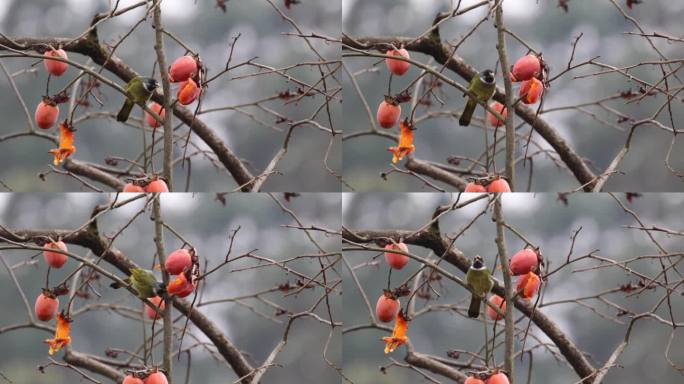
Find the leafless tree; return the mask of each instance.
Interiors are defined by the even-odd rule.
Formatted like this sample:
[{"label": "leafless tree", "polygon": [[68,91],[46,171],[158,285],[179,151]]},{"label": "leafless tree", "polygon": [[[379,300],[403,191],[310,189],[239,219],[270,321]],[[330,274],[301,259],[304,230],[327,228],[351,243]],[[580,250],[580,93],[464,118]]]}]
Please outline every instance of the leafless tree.
[{"label": "leafless tree", "polygon": [[[307,243],[302,245],[303,253],[297,254],[282,250],[275,256],[266,255],[257,248],[242,252],[240,226],[226,229],[226,244],[223,250],[206,249],[202,244],[192,244],[184,232],[188,228],[175,228],[164,220],[164,211],[168,206],[161,194],[114,195],[106,202],[93,207],[91,216],[75,228],[11,228],[0,226],[0,260],[26,310],[26,322],[0,325],[0,335],[26,329],[51,334],[56,331],[52,324],[37,320],[30,296],[37,287],[19,283],[16,272],[43,263],[42,252],[47,243],[61,240],[73,249],[58,252],[69,256],[69,262],[63,266],[70,272],[60,281],[50,281],[50,267],[44,279],[32,279],[51,294],[61,298],[60,309],[63,317],[70,320],[72,328],[83,327],[93,312],[107,312],[127,320],[132,325],[127,332],[143,332],[139,344],[121,348],[99,344],[103,341],[73,339],[65,345],[61,362],[55,359],[40,363],[40,369],[45,372],[51,365],[77,371],[87,381],[99,383],[102,377],[119,384],[126,374],[138,374],[142,377],[157,369],[165,372],[170,382],[189,382],[192,363],[191,355],[197,351],[208,355],[234,372],[234,383],[258,383],[269,370],[288,369],[278,362],[280,354],[293,344],[303,348],[298,339],[287,338],[295,325],[319,328],[329,336],[315,345],[306,345],[305,349],[318,348],[322,364],[341,374],[338,351],[341,326],[338,311],[341,283],[337,265],[341,259],[338,232],[324,229],[319,223],[310,223],[299,217],[280,196],[261,194],[251,196],[254,203],[267,204],[276,213],[282,214],[290,224],[272,230],[300,234]],[[236,345],[206,309],[237,305],[283,329],[282,335],[264,361],[259,361]],[[208,286],[219,287],[232,275],[250,272],[266,275],[267,271],[282,271],[278,284],[265,289],[255,284],[250,294],[205,295]],[[165,293],[158,294],[166,304],[155,313],[151,311],[156,305],[140,297],[126,279],[134,268],[161,269]],[[154,226],[154,248],[143,253],[155,255],[140,266],[115,245],[141,225]],[[177,276],[169,276],[164,259],[170,251],[166,245],[170,235],[193,255],[193,265]],[[182,275],[194,285],[193,294],[184,299],[169,288]],[[123,210],[130,212],[122,225],[111,228],[101,222]],[[124,300],[103,294],[110,289],[110,282],[126,288]],[[98,346],[105,354],[99,355],[77,351],[82,342]],[[210,202],[219,206],[225,197],[219,196],[219,201]]]},{"label": "leafless tree", "polygon": [[[466,156],[461,153],[437,154],[444,162],[423,160],[418,156],[429,148],[416,148],[416,154],[409,154],[402,168],[393,165],[388,169],[377,169],[383,179],[394,173],[405,174],[416,178],[428,188],[443,192],[445,188],[463,191],[468,181],[478,179],[484,181],[499,176],[506,178],[515,192],[532,189],[535,162],[549,161],[567,174],[576,185],[576,191],[602,191],[610,178],[619,173],[638,130],[650,135],[667,135],[671,138],[669,146],[662,149],[664,169],[680,181],[683,172],[673,165],[672,155],[677,153],[677,134],[682,132],[676,120],[676,110],[682,101],[681,92],[684,86],[679,72],[684,65],[682,58],[670,58],[655,42],[667,40],[670,44],[681,44],[682,40],[663,31],[651,32],[625,9],[650,6],[634,1],[627,1],[625,6],[614,0],[608,2],[638,33],[628,32],[624,34],[626,39],[634,38],[645,45],[654,59],[636,63],[616,64],[602,62],[599,57],[579,58],[575,56],[576,48],[583,43],[582,34],[569,41],[567,65],[562,68],[550,68],[544,63],[542,49],[528,42],[505,25],[503,0],[485,0],[466,6],[460,1],[451,1],[449,10],[436,15],[432,24],[417,36],[355,36],[343,33],[342,42],[346,82],[352,96],[360,99],[369,123],[345,131],[344,146],[374,136],[396,142],[399,136],[377,125],[374,108],[379,102],[368,98],[358,79],[386,69],[378,67],[387,58],[408,62],[419,71],[402,89],[392,88],[392,74],[387,85],[383,85],[387,76],[379,77],[372,84],[387,88],[388,96],[407,104],[402,115],[415,130],[415,135],[421,135],[421,126],[434,119],[458,119],[462,107],[454,106],[452,95],[471,95],[467,88],[471,78],[485,68],[476,68],[464,57],[459,56],[459,48],[468,41],[484,48],[485,44],[479,35],[488,24],[496,28],[498,60],[493,68],[500,74],[499,82],[505,86],[498,88],[492,99],[504,105],[511,113],[504,119],[486,102],[479,102],[491,115],[501,117],[502,127],[492,127],[489,118],[474,120],[470,127],[484,135],[482,152],[476,156]],[[597,169],[596,162],[583,156],[581,150],[573,147],[547,116],[557,111],[572,111],[590,118],[591,123],[624,132],[624,144],[605,169]],[[597,99],[588,93],[587,100],[577,104],[544,109],[544,94],[552,92],[559,79],[568,77],[601,79],[621,75],[627,84],[625,89],[610,96]],[[545,89],[536,105],[525,105],[526,93],[519,93],[511,82],[510,69],[518,58],[511,58],[507,48],[514,44],[541,58],[542,70],[537,76]],[[483,8],[487,10],[482,18],[457,37],[442,35],[441,30],[448,25],[463,25],[460,16]],[[646,99],[653,102],[652,115],[645,117],[636,116],[629,108]],[[410,52],[424,54],[428,59],[388,56],[388,51],[403,47]],[[654,69],[662,76],[655,82],[640,75],[642,69]],[[528,174],[525,181],[515,172],[521,168]],[[568,1],[559,1],[559,6],[568,11]],[[352,73],[350,63],[365,65],[355,65]],[[596,71],[587,74],[588,68]]]},{"label": "leafless tree", "polygon": [[[224,190],[260,191],[268,178],[282,173],[280,166],[289,149],[304,150],[301,146],[293,145],[296,130],[312,130],[330,137],[323,157],[316,160],[321,162],[322,173],[341,180],[336,161],[331,166],[328,161],[338,155],[335,149],[339,143],[338,130],[334,121],[341,105],[341,87],[337,73],[341,65],[337,56],[325,57],[318,40],[312,38],[315,33],[299,25],[279,1],[266,0],[258,6],[265,6],[286,22],[290,29],[282,38],[305,45],[307,53],[301,55],[294,64],[275,68],[255,57],[236,63],[233,54],[241,49],[240,33],[227,42],[225,66],[211,69],[202,63],[202,48],[188,46],[183,39],[164,25],[160,0],[147,0],[124,7],[117,1],[110,1],[110,10],[93,16],[88,28],[74,37],[32,36],[7,36],[0,33],[0,65],[10,84],[8,91],[14,93],[26,115],[26,128],[12,130],[0,136],[0,142],[10,146],[13,140],[26,136],[50,141],[59,146],[61,133],[54,134],[36,127],[29,105],[17,87],[14,79],[34,70],[32,66],[46,51],[60,49],[77,55],[53,60],[68,63],[71,70],[65,75],[73,77],[63,89],[50,89],[50,75],[45,86],[45,99],[57,104],[69,103],[67,117],[60,120],[72,131],[87,121],[115,118],[116,112],[112,106],[102,102],[99,97],[104,87],[125,95],[124,85],[139,74],[116,52],[122,45],[135,43],[131,37],[134,31],[147,25],[153,28],[155,60],[150,62],[151,75],[161,77],[162,92],[156,91],[150,99],[172,112],[163,120],[147,106],[142,105],[150,117],[141,119],[133,118],[124,124],[140,133],[126,133],[141,149],[134,158],[124,158],[108,152],[104,142],[98,150],[104,154],[102,160],[82,161],[75,155],[46,170],[41,177],[54,173],[74,177],[86,190],[101,191],[103,186],[120,192],[128,180],[143,185],[158,177],[166,181],[171,190],[193,190],[191,160],[206,162],[227,179]],[[226,127],[211,126],[205,122],[205,114],[236,113],[246,118],[256,126],[265,128],[282,138],[282,145],[263,169],[256,169],[250,162],[250,154],[231,147],[222,139],[221,131]],[[195,77],[201,92],[194,106],[183,106],[171,85],[168,68],[175,58],[168,57],[166,50],[170,44],[177,45],[196,59],[200,69]],[[256,88],[278,81],[281,88],[270,96],[251,101],[230,102],[223,106],[208,108],[202,105],[204,95],[213,91],[211,87],[229,76],[231,81],[249,82]],[[100,28],[133,11],[145,9],[144,16],[112,38],[100,35]],[[10,73],[2,62],[8,60],[26,62],[26,70]],[[215,12],[230,12],[230,3],[217,0]],[[175,181],[178,171],[185,173],[184,189]],[[301,78],[302,71],[316,74],[316,82]],[[298,2],[287,1],[285,5],[288,9]],[[161,125],[159,129],[150,126],[154,120]],[[21,163],[19,158],[15,165],[19,167]]]},{"label": "leafless tree", "polygon": [[[396,297],[401,297],[402,310],[410,320],[403,363],[391,357],[382,370],[394,367],[413,370],[431,382],[440,382],[440,376],[460,382],[472,375],[480,375],[485,380],[496,368],[508,373],[511,382],[526,375],[514,372],[527,359],[527,383],[531,380],[534,368],[533,355],[548,354],[563,366],[573,370],[579,383],[600,383],[610,370],[618,366],[626,350],[643,347],[631,341],[636,333],[651,332],[635,325],[644,321],[670,332],[669,340],[657,354],[668,362],[672,369],[684,374],[684,367],[673,359],[682,350],[676,347],[675,335],[682,322],[676,319],[681,315],[683,277],[679,266],[684,257],[679,240],[684,235],[679,228],[671,228],[645,220],[618,195],[604,195],[600,202],[613,204],[635,223],[616,230],[645,237],[654,252],[625,255],[608,255],[597,249],[578,255],[576,241],[581,242],[581,228],[575,228],[568,235],[567,256],[557,249],[548,249],[530,239],[535,237],[504,217],[502,206],[521,196],[501,194],[460,194],[451,197],[448,204],[436,206],[429,220],[415,228],[397,229],[365,228],[350,228],[343,223],[343,259],[354,288],[353,292],[345,291],[346,303],[362,300],[368,312],[354,316],[354,321],[345,323],[343,333],[347,336],[357,332],[389,332],[393,330],[379,320],[372,300],[379,294],[368,291],[369,281],[357,277],[365,269],[389,270],[387,288]],[[458,241],[469,236],[475,223],[484,219],[489,215],[494,223],[488,239],[496,244],[497,256],[485,256],[494,279],[492,295],[497,295],[514,304],[502,309],[487,301],[492,314],[500,316],[506,321],[495,321],[491,314],[468,320],[467,313],[470,287],[465,281],[465,276],[475,255],[466,254],[455,246]],[[456,328],[465,321],[478,321],[484,325],[485,330],[480,349],[459,349],[458,341],[454,340],[455,350],[444,351],[445,356],[427,354],[416,350],[411,341],[411,322],[429,321],[423,316],[440,314],[457,316],[448,323]],[[548,312],[547,308],[559,305],[588,309],[593,315],[580,326],[591,327],[592,322],[605,321],[618,327],[624,332],[624,337],[607,360],[599,362],[572,339],[568,332]],[[507,245],[506,236],[511,236],[539,254],[537,270],[541,287],[537,295],[526,297],[519,284],[508,272],[509,258],[516,252]],[[574,298],[570,291],[565,299],[544,299],[547,285],[558,285],[557,277],[569,271],[581,279],[598,279],[613,272],[623,273],[624,284]],[[392,279],[391,269],[382,258],[386,245],[399,242],[416,247],[410,252],[394,248],[391,253],[406,255],[419,266],[406,278]],[[447,230],[439,225],[450,216],[458,217],[462,223],[456,230]],[[644,304],[639,296],[647,293],[656,297]],[[668,247],[664,245],[663,237],[675,238]],[[436,329],[427,335],[438,338],[442,331]],[[455,295],[453,286],[457,287],[465,295]],[[374,279],[383,274],[374,272]]]}]

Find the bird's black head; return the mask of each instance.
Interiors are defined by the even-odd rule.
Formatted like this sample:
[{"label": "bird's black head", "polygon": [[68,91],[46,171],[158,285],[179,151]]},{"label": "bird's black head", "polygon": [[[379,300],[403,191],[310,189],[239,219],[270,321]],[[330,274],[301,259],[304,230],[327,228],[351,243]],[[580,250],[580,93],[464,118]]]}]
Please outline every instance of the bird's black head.
[{"label": "bird's black head", "polygon": [[484,266],[482,257],[478,255],[475,257],[473,261],[472,268],[476,269],[480,269]]},{"label": "bird's black head", "polygon": [[488,84],[493,84],[495,80],[493,71],[489,69],[486,69],[480,73],[480,80],[485,83]]},{"label": "bird's black head", "polygon": [[156,79],[152,78],[143,78],[143,85],[145,89],[149,92],[153,92],[157,89],[158,85],[158,83]]}]

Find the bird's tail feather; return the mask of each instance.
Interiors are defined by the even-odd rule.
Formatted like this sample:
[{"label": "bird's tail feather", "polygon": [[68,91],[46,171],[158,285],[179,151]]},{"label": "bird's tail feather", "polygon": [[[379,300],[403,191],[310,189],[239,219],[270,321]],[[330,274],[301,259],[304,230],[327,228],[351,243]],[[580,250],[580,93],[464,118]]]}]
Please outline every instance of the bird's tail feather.
[{"label": "bird's tail feather", "polygon": [[472,99],[469,99],[459,119],[459,125],[462,126],[468,126],[470,123],[472,117],[477,105],[477,102],[471,98]]},{"label": "bird's tail feather", "polygon": [[472,318],[478,318],[480,313],[481,300],[480,298],[475,296],[476,295],[472,295],[468,311],[468,316]]},{"label": "bird's tail feather", "polygon": [[118,111],[117,117],[117,121],[122,122],[126,122],[134,106],[134,103],[130,100],[127,99],[119,112]]}]

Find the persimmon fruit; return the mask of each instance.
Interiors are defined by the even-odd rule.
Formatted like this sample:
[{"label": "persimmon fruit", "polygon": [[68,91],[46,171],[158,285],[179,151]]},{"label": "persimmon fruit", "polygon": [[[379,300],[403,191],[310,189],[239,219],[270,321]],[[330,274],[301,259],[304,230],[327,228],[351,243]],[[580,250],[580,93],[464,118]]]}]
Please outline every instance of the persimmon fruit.
[{"label": "persimmon fruit", "polygon": [[122,382],[122,384],[145,384],[142,379],[138,378],[135,377],[131,375],[127,375]]},{"label": "persimmon fruit", "polygon": [[40,129],[48,129],[52,127],[58,119],[59,113],[59,107],[55,104],[51,102],[46,102],[45,100],[40,102],[36,108],[34,115],[36,123]]},{"label": "persimmon fruit", "polygon": [[148,377],[144,380],[144,384],[168,384],[167,376],[163,373],[158,371],[146,376]]},{"label": "persimmon fruit", "polygon": [[48,265],[54,268],[60,268],[67,262],[68,258],[66,255],[58,252],[50,251],[50,249],[57,249],[63,251],[68,251],[65,243],[61,241],[51,242],[47,243],[44,247],[43,255],[45,260]]},{"label": "persimmon fruit", "polygon": [[382,101],[378,107],[376,116],[377,120],[381,127],[388,129],[392,127],[397,124],[400,118],[401,110],[401,106],[397,103],[387,99]]},{"label": "persimmon fruit", "polygon": [[507,192],[511,192],[510,186],[506,180],[501,178],[500,178],[493,180],[487,187],[487,192],[496,193]]},{"label": "persimmon fruit", "polygon": [[486,384],[510,384],[508,377],[503,373],[499,372],[494,374],[487,379]]},{"label": "persimmon fruit", "polygon": [[541,72],[541,65],[540,61],[538,57],[534,55],[527,55],[520,58],[514,65],[511,75],[512,79],[517,82],[520,81],[530,80],[531,78],[539,76]]},{"label": "persimmon fruit", "polygon": [[473,376],[469,376],[464,382],[464,384],[485,384],[485,382]]},{"label": "persimmon fruit", "polygon": [[[165,308],[165,303],[160,296],[156,296],[149,299],[149,301],[153,303],[162,312]],[[148,317],[149,318],[153,320],[155,319],[159,319],[161,316],[157,313],[153,307],[149,306],[149,304],[146,304],[146,313]]]},{"label": "persimmon fruit", "polygon": [[145,192],[144,188],[140,186],[136,185],[132,183],[126,183],[123,188],[122,192],[130,193],[141,192]]},{"label": "persimmon fruit", "polygon": [[165,264],[165,268],[168,273],[173,275],[177,275],[183,272],[183,269],[191,267],[192,263],[192,258],[190,252],[186,249],[177,249],[168,255]]},{"label": "persimmon fruit", "polygon": [[[490,303],[501,309],[502,312],[505,312],[506,308],[506,304],[504,300],[501,296],[493,295],[489,300]],[[503,316],[497,313],[494,309],[487,305],[487,315],[491,320],[496,321],[503,319]]]},{"label": "persimmon fruit", "polygon": [[401,270],[409,261],[409,257],[405,255],[391,252],[393,250],[399,250],[404,252],[408,252],[408,247],[402,242],[398,242],[397,244],[391,243],[386,245],[385,248],[386,252],[384,253],[385,259],[389,266],[394,269]]},{"label": "persimmon fruit", "polygon": [[66,52],[62,49],[58,49],[56,50],[49,50],[44,53],[45,58],[43,62],[44,66],[48,73],[55,76],[60,76],[66,72],[69,66],[67,63],[55,60],[49,59],[57,57],[64,59],[68,59]]},{"label": "persimmon fruit", "polygon": [[543,83],[539,80],[535,78],[529,80],[523,81],[520,88],[519,95],[522,99],[520,100],[525,104],[533,104],[537,102],[539,98],[542,94],[544,89]]},{"label": "persimmon fruit", "polygon": [[472,182],[468,182],[464,190],[464,192],[476,192],[478,193],[487,192],[487,189],[483,186],[479,184]]},{"label": "persimmon fruit", "polygon": [[395,319],[400,308],[400,304],[399,300],[387,294],[382,294],[379,298],[376,304],[376,315],[379,320],[386,323],[394,320]]},{"label": "persimmon fruit", "polygon": [[531,299],[538,291],[541,284],[541,280],[539,276],[533,272],[528,272],[528,273],[519,277],[518,283],[516,289],[521,296],[526,299]]},{"label": "persimmon fruit", "polygon": [[[491,108],[500,114],[506,119],[508,114],[504,105],[498,102],[494,102],[490,104],[490,108]],[[500,120],[493,114],[489,111],[487,111],[487,117],[490,124],[495,127],[503,126],[506,122],[504,120]]]},{"label": "persimmon fruit", "polygon": [[[390,58],[386,58],[386,64],[389,71],[395,75],[400,76],[406,73],[410,67],[410,63],[405,61]],[[405,48],[396,49],[388,50],[385,54],[392,56],[401,56],[407,59],[411,58],[410,57],[409,53]]]},{"label": "persimmon fruit", "polygon": [[180,273],[175,279],[170,282],[167,287],[167,291],[170,295],[174,295],[180,297],[185,297],[189,295],[194,291],[195,287],[187,278],[184,273]]},{"label": "persimmon fruit", "polygon": [[[165,118],[165,111],[161,105],[155,102],[149,105],[149,108],[158,115],[163,121]],[[157,128],[163,124],[154,119],[152,115],[147,112],[145,112],[145,114],[146,120],[149,126],[153,128]]]},{"label": "persimmon fruit", "polygon": [[160,179],[156,179],[158,180],[154,180],[147,184],[147,185],[144,189],[144,191],[150,193],[154,193],[169,192],[168,186],[167,185],[165,181]]},{"label": "persimmon fruit", "polygon": [[169,80],[172,82],[183,82],[187,80],[196,76],[198,69],[197,63],[194,57],[186,55],[179,58],[174,61],[169,70]]},{"label": "persimmon fruit", "polygon": [[59,299],[57,297],[46,295],[45,293],[41,293],[37,298],[35,302],[34,308],[36,316],[39,320],[44,321],[49,321],[53,319],[56,315],[58,310],[59,303]]},{"label": "persimmon fruit", "polygon": [[531,271],[536,272],[539,261],[537,252],[534,250],[529,248],[525,248],[515,253],[511,259],[510,264],[510,270],[512,275],[522,275],[526,274]]},{"label": "persimmon fruit", "polygon": [[177,94],[178,101],[183,105],[188,105],[194,102],[199,96],[201,92],[200,88],[192,78],[190,78],[183,82]]}]

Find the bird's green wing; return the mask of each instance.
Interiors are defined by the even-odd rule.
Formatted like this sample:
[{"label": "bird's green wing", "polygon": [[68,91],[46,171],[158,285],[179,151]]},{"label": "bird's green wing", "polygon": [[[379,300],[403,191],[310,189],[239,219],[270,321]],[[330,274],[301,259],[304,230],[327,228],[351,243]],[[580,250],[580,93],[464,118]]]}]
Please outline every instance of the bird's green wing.
[{"label": "bird's green wing", "polygon": [[150,271],[139,268],[134,268],[131,272],[131,284],[138,294],[139,298],[150,298],[156,296],[155,290],[156,285],[157,287],[157,282],[156,278],[152,272]]}]

